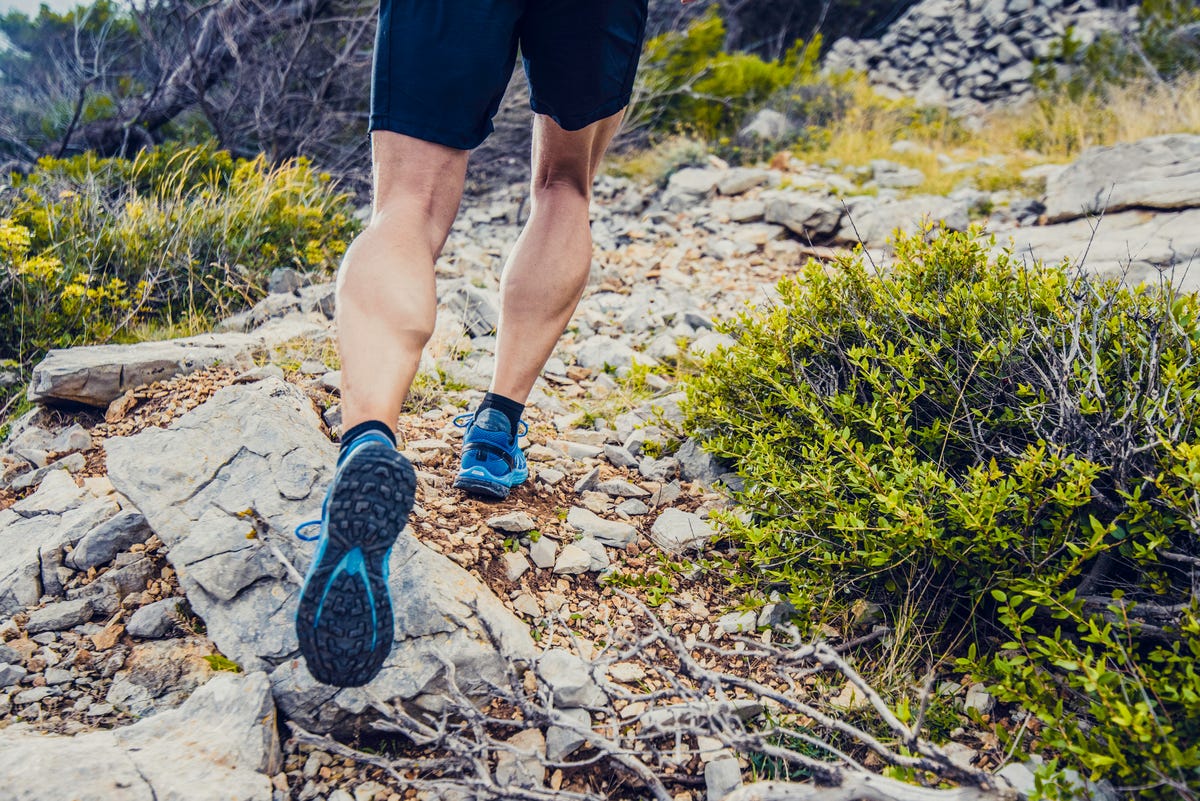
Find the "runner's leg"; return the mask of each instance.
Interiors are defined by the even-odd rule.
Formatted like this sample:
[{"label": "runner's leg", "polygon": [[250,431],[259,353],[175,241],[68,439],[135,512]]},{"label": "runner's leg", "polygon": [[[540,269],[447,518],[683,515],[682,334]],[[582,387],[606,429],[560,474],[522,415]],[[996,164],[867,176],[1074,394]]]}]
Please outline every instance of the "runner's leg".
[{"label": "runner's leg", "polygon": [[620,125],[622,111],[577,130],[567,132],[548,116],[537,114],[534,125],[531,213],[502,273],[500,321],[498,330],[497,365],[490,391],[523,404],[576,308],[586,286],[592,257],[589,211],[592,184],[605,151]]},{"label": "runner's leg", "polygon": [[468,152],[378,129],[372,135],[374,199],[370,223],[348,250],[338,276],[337,317],[338,342],[342,365],[342,395],[344,431],[364,421],[380,420],[394,427],[417,369],[423,347],[434,329],[436,301],[433,265],[444,244],[460,203]]}]

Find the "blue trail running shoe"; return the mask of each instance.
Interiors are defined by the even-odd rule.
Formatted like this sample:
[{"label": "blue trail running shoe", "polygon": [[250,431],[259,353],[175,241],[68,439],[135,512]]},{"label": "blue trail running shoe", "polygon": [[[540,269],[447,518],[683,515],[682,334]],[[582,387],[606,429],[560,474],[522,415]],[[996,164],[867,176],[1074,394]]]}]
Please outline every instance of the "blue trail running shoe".
[{"label": "blue trail running shoe", "polygon": [[[393,544],[406,524],[414,502],[416,476],[410,463],[383,434],[368,432],[357,438],[339,460],[338,468],[324,501],[321,520],[303,524],[295,533],[304,540],[320,540],[302,589],[296,621],[300,649],[311,675],[324,684],[346,687],[365,685],[378,674],[393,645],[393,615],[388,585],[388,561]],[[300,531],[319,524],[320,533],[308,538]]]},{"label": "blue trail running shoe", "polygon": [[488,408],[471,415],[462,415],[453,420],[456,426],[467,429],[464,437],[461,467],[453,487],[475,494],[497,499],[505,499],[512,488],[524,483],[529,478],[526,459],[518,444],[519,437],[528,431],[528,426],[521,420],[517,432],[513,432],[508,417],[497,409]]}]

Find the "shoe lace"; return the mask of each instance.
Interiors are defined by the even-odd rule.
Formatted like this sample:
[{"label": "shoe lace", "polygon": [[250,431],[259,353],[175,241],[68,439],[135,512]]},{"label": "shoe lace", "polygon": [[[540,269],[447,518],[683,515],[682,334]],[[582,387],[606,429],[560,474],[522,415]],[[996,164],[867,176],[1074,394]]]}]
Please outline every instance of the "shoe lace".
[{"label": "shoe lace", "polygon": [[294,532],[294,536],[303,541],[314,541],[320,538],[320,531],[315,535],[310,536],[300,533],[304,530],[315,526],[319,528],[322,522],[321,519],[317,519],[304,522],[295,527]]},{"label": "shoe lace", "polygon": [[[465,429],[470,427],[475,417],[475,413],[466,413],[453,418],[453,423],[456,427]],[[529,428],[527,423],[523,419],[518,422],[518,430],[517,437],[524,437],[528,432]]]}]

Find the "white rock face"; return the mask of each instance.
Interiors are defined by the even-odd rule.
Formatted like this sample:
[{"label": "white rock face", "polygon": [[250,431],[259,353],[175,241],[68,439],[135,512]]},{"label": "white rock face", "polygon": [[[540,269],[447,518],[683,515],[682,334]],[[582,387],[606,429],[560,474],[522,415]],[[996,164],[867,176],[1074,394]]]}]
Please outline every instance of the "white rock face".
[{"label": "white rock face", "polygon": [[66,737],[42,735],[10,729],[0,731],[0,786],[12,801],[43,801],[47,799],[76,799],[80,801],[209,801],[215,797],[232,801],[272,801],[271,775],[282,769],[275,715],[267,676],[261,672],[244,676],[226,673],[215,676],[178,709],[163,712],[125,728]]},{"label": "white rock face", "polygon": [[[397,642],[380,675],[363,690],[340,690],[316,683],[299,660],[294,621],[300,579],[312,556],[315,544],[299,542],[292,534],[294,526],[317,515],[335,460],[335,447],[321,434],[311,402],[294,386],[269,378],[252,385],[228,387],[166,429],[148,429],[133,437],[112,439],[106,445],[112,483],[140,509],[164,543],[194,612],[204,619],[209,635],[223,653],[248,670],[269,670],[276,700],[287,716],[312,729],[328,731],[365,710],[364,691],[380,698],[423,703],[442,686],[442,657],[455,663],[466,692],[486,693],[487,681],[499,681],[508,662],[531,657],[535,650],[526,628],[482,585],[451,560],[426,548],[405,531],[393,547],[390,569]],[[502,653],[492,647],[480,619],[501,639]]]},{"label": "white rock face", "polygon": [[1065,169],[1049,178],[1046,187],[1046,217],[1049,222],[1059,222],[1134,208],[1165,210],[1175,210],[1200,207],[1200,135],[1177,134],[1150,138],[1131,143],[1089,149]]}]

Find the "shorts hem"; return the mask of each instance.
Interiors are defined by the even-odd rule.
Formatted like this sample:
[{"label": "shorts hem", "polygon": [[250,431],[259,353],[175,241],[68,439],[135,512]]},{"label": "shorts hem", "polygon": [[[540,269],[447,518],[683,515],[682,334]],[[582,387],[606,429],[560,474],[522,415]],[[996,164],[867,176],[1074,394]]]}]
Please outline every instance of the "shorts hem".
[{"label": "shorts hem", "polygon": [[462,150],[472,150],[479,146],[487,137],[491,131],[482,134],[464,135],[460,133],[441,130],[392,116],[373,114],[369,118],[368,132],[382,130],[409,136],[428,142]]},{"label": "shorts hem", "polygon": [[530,106],[535,113],[541,114],[551,117],[562,128],[567,131],[575,131],[580,130],[596,122],[611,116],[629,105],[632,95],[627,94],[602,104],[583,114],[563,115],[557,114],[551,107],[531,98]]}]

